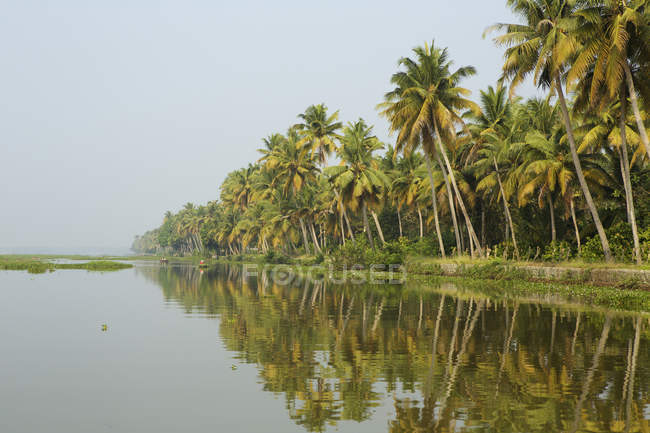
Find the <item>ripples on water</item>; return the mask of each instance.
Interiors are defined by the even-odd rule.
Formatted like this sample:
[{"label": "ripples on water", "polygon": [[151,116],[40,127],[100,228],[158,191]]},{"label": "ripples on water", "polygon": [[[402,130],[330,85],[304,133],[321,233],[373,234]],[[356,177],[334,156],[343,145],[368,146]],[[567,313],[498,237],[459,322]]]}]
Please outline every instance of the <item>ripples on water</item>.
[{"label": "ripples on water", "polygon": [[450,285],[435,291],[420,287],[374,286],[332,286],[298,281],[288,286],[272,285],[266,277],[242,279],[240,268],[232,267],[203,272],[191,267],[149,267],[138,271],[161,286],[168,302],[174,302],[188,313],[220,318],[219,333],[226,346],[244,362],[257,365],[264,390],[284,395],[289,417],[309,431],[322,431],[342,420],[366,421],[373,418],[374,408],[387,402],[393,407],[386,428],[391,432],[430,431],[566,432],[649,431],[650,403],[649,393],[650,366],[648,316],[591,311],[587,308],[493,300],[463,292]]}]

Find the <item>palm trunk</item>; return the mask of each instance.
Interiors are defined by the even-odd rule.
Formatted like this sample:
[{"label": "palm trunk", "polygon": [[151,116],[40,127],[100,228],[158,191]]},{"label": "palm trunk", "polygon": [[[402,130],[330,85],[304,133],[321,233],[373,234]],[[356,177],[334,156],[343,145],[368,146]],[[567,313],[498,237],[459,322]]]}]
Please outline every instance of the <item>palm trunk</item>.
[{"label": "palm trunk", "polygon": [[581,253],[581,242],[580,235],[578,227],[577,222],[575,211],[573,196],[570,200],[570,209],[574,227],[576,236],[577,243],[578,253]]},{"label": "palm trunk", "polygon": [[576,172],[585,200],[590,211],[600,239],[606,261],[611,262],[613,261],[609,243],[597,210],[592,198],[589,188],[583,173],[577,150],[570,118],[567,106],[562,87],[560,76],[557,74],[555,79],[558,96],[569,143],[572,157]]},{"label": "palm trunk", "polygon": [[336,195],[337,200],[339,200],[341,207],[341,211],[344,219],[347,225],[348,230],[350,238],[354,241],[354,235],[352,231],[350,221],[349,221],[345,207],[338,191],[338,190],[334,189],[335,197]]},{"label": "palm trunk", "polygon": [[434,117],[434,127],[439,148],[445,162],[447,168],[451,183],[456,194],[459,206],[464,216],[468,231],[474,242],[478,251],[479,255],[482,255],[482,248],[477,237],[472,224],[457,184],[455,178],[452,168],[442,142],[438,128],[437,122]]},{"label": "palm trunk", "polygon": [[376,213],[372,210],[371,209],[371,214],[374,220],[380,239],[382,242],[382,244],[385,244],[386,242],[384,238],[383,232],[381,228],[381,226]]},{"label": "palm trunk", "polygon": [[498,182],[501,194],[503,201],[507,219],[510,229],[512,239],[516,258],[519,260],[519,253],[512,219],[505,193],[500,176],[498,164],[495,157],[493,155],[493,160],[496,172]]},{"label": "palm trunk", "polygon": [[364,202],[362,206],[363,219],[364,227],[365,230],[370,244],[374,251],[375,247],[373,237],[371,232],[368,220],[366,203]]},{"label": "palm trunk", "polygon": [[626,195],[626,205],[628,220],[632,228],[633,240],[633,249],[634,255],[637,265],[641,265],[642,261],[641,259],[638,232],[636,223],[634,203],[632,191],[627,148],[626,126],[625,119],[627,111],[625,90],[623,87],[621,94],[621,111],[619,119],[619,126],[621,137],[621,144],[620,148],[623,183]]},{"label": "palm trunk", "polygon": [[321,248],[318,241],[313,223],[310,222],[309,225],[312,237],[313,242],[314,244],[315,252],[322,252]]},{"label": "palm trunk", "polygon": [[554,206],[551,194],[549,191],[547,198],[548,196],[548,201],[550,214],[551,228],[552,242],[556,243],[556,228],[554,210]]},{"label": "palm trunk", "polygon": [[340,230],[342,245],[345,245],[346,240],[345,237],[345,230],[343,218],[343,214],[341,211],[339,214]]},{"label": "palm trunk", "polygon": [[442,257],[446,258],[444,246],[440,229],[438,213],[437,202],[435,190],[435,184],[434,184],[432,167],[430,158],[426,152],[424,152],[424,157],[427,167],[429,180],[430,182],[432,199],[434,215],[434,221],[440,249]]},{"label": "palm trunk", "polygon": [[484,204],[485,203],[481,202],[481,244],[485,246],[486,241],[485,240],[485,219],[486,215],[485,214]]},{"label": "palm trunk", "polygon": [[650,160],[650,146],[648,137],[646,129],[642,118],[639,110],[635,87],[631,71],[627,62],[627,60],[624,64],[624,70],[632,108],[635,118],[641,139],[646,151],[647,156]]},{"label": "palm trunk", "polygon": [[397,207],[398,224],[399,228],[400,238],[403,237],[402,224],[401,215],[399,207]]},{"label": "palm trunk", "polygon": [[306,253],[307,254],[311,254],[311,251],[309,247],[309,243],[306,229],[305,224],[303,218],[299,218],[299,220],[303,237],[304,248]]},{"label": "palm trunk", "polygon": [[440,160],[439,152],[435,151],[435,144],[434,146],[434,152],[444,180],[448,199],[449,203],[450,213],[452,220],[456,242],[457,255],[461,255],[461,238],[456,209],[454,202],[455,202],[454,197],[447,173],[444,165],[441,159]]},{"label": "palm trunk", "polygon": [[422,238],[423,238],[423,220],[421,210],[419,206],[418,205],[417,212],[418,210],[419,224],[419,237]]}]

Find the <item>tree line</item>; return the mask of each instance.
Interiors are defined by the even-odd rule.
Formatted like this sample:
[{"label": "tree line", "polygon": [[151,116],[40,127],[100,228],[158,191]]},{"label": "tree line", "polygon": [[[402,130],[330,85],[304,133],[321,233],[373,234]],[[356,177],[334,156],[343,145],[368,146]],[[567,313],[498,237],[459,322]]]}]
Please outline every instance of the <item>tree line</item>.
[{"label": "tree line", "polygon": [[[350,242],[365,242],[373,249],[392,242],[417,243],[425,254],[445,257],[461,254],[482,257],[504,254],[515,259],[584,257],[594,259],[646,262],[650,253],[650,148],[647,132],[650,9],[647,1],[611,1],[507,0],[518,22],[495,24],[486,30],[505,51],[501,80],[472,100],[462,81],[477,73],[473,66],[453,67],[448,50],[431,42],[415,48],[409,57],[400,58],[389,89],[376,109],[388,120],[394,143],[383,143],[363,119],[344,123],[323,104],[309,106],[283,134],[275,133],[262,140],[259,160],[228,174],[221,186],[219,199],[198,207],[188,203],[179,213],[166,213],[162,226],[136,238],[132,249],[142,252],[241,254],[252,251],[281,251],[286,254],[324,254]],[[546,93],[542,98],[519,98],[515,89],[527,78]]]}]

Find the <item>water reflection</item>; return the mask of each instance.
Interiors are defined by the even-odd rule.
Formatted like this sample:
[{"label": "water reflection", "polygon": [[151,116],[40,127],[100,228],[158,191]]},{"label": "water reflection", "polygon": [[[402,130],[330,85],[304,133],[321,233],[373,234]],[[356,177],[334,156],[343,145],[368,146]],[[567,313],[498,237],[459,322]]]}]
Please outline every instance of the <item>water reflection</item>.
[{"label": "water reflection", "polygon": [[373,418],[375,407],[388,400],[393,407],[392,418],[387,422],[388,432],[436,431],[559,432],[650,432],[650,358],[648,317],[509,301],[496,301],[480,296],[450,294],[453,286],[443,294],[419,287],[377,286],[338,286],[300,281],[288,286],[273,285],[266,274],[244,280],[239,267],[225,267],[203,272],[191,267],[138,267],[138,272],[160,285],[167,300],[182,306],[189,313],[220,317],[219,336],[243,362],[256,364],[265,390],[284,396],[289,417],[309,431],[322,431],[344,419],[362,422]]}]

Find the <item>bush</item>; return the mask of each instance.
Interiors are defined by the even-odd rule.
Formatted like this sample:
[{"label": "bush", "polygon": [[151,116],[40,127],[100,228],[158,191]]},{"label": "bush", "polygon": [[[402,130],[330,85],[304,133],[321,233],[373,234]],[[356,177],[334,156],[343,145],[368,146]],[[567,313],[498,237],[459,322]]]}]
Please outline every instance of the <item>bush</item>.
[{"label": "bush", "polygon": [[554,241],[547,245],[544,250],[542,257],[544,261],[551,261],[553,262],[566,261],[570,259],[572,255],[571,247],[568,242],[564,241]]},{"label": "bush", "polygon": [[[633,243],[631,227],[627,223],[620,222],[607,229],[606,232],[612,254],[616,261],[625,262],[629,262],[633,260]],[[604,255],[600,239],[597,235],[585,241],[580,255],[584,260],[591,261],[599,261],[603,259]],[[650,234],[648,229],[639,234],[641,238],[644,237],[643,241],[640,239],[640,242],[645,245],[650,244]],[[648,236],[648,241],[645,242],[645,236]],[[643,245],[642,247],[642,257],[643,255]]]},{"label": "bush", "polygon": [[273,250],[269,250],[263,257],[263,262],[271,264],[290,264],[291,260],[289,257],[282,253]]},{"label": "bush", "polygon": [[370,247],[365,239],[360,237],[353,241],[349,241],[344,245],[335,250],[332,255],[332,263],[336,269],[349,269],[355,266],[367,269],[373,264],[392,265],[400,265],[404,263],[407,253],[408,246],[406,240],[393,241],[389,242],[382,246],[378,247],[374,250]]}]

